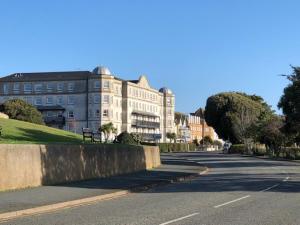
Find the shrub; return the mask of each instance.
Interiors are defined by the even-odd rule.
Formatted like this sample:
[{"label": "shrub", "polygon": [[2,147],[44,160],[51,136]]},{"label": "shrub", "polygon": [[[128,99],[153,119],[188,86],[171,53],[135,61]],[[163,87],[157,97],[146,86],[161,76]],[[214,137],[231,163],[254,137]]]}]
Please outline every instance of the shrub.
[{"label": "shrub", "polygon": [[2,107],[3,112],[9,116],[9,118],[18,120],[25,121],[37,124],[44,124],[43,118],[41,113],[33,106],[20,99],[12,99],[14,100],[9,100],[4,103]]},{"label": "shrub", "polygon": [[136,145],[137,143],[132,136],[132,135],[125,131],[126,132],[123,132],[117,136],[116,141],[118,143],[123,144]]},{"label": "shrub", "polygon": [[284,151],[284,157],[288,159],[291,159],[296,160],[300,159],[300,148],[297,148],[293,147],[291,148],[284,148],[283,153]]},{"label": "shrub", "polygon": [[229,150],[229,153],[234,154],[243,154],[245,151],[245,145],[243,144],[234,144],[233,146],[232,144]]},{"label": "shrub", "polygon": [[161,152],[182,152],[195,151],[197,147],[196,146],[194,143],[159,143],[158,145],[160,149]]}]

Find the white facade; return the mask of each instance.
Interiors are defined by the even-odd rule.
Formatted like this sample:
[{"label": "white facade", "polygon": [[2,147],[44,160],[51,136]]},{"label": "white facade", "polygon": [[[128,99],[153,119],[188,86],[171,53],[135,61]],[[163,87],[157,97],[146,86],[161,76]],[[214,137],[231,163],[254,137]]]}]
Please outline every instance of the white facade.
[{"label": "white facade", "polygon": [[174,121],[175,97],[169,89],[165,88],[158,90],[151,88],[146,77],[142,76],[137,80],[130,81],[120,79],[112,75],[108,69],[104,67],[97,67],[92,72],[88,71],[59,72],[39,73],[19,73],[0,78],[0,104],[9,99],[22,99],[35,106],[42,112],[47,125],[74,132],[81,133],[82,128],[88,127],[96,131],[101,125],[112,122],[117,129],[118,134],[124,131],[140,133],[144,136],[146,141],[166,141],[166,132],[174,132]]}]

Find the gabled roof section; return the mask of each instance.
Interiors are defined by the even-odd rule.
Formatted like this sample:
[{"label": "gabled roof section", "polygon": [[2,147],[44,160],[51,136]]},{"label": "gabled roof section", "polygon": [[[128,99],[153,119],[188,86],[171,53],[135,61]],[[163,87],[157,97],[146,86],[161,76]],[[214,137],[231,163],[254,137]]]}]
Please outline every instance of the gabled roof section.
[{"label": "gabled roof section", "polygon": [[146,76],[144,75],[143,75],[139,77],[139,80],[129,80],[129,82],[134,83],[142,87],[150,89],[148,88],[152,88],[151,87]]}]

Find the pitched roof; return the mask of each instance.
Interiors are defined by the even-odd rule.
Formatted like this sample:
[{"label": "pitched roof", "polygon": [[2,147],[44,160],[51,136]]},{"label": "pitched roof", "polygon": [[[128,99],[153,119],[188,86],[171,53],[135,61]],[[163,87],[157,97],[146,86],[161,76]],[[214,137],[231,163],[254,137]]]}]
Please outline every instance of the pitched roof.
[{"label": "pitched roof", "polygon": [[46,72],[26,73],[16,73],[0,78],[0,82],[14,82],[19,80],[22,81],[41,81],[62,80],[78,80],[85,79],[92,75],[92,73],[88,71],[66,71],[62,72]]}]

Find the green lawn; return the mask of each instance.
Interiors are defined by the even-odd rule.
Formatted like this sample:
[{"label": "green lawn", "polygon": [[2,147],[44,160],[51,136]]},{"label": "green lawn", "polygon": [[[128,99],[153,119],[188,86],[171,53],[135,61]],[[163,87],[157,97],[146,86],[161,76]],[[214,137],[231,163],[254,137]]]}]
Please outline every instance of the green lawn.
[{"label": "green lawn", "polygon": [[45,126],[30,123],[26,122],[9,119],[0,119],[0,124],[2,128],[2,135],[0,138],[0,144],[9,143],[14,143],[18,144],[27,143],[27,144],[32,143],[82,143],[82,136],[69,132]]}]

